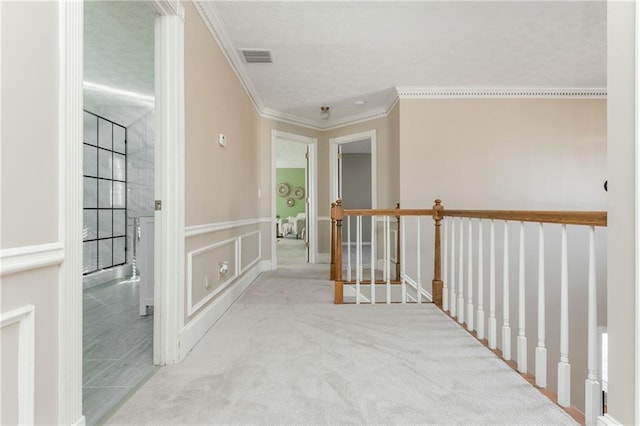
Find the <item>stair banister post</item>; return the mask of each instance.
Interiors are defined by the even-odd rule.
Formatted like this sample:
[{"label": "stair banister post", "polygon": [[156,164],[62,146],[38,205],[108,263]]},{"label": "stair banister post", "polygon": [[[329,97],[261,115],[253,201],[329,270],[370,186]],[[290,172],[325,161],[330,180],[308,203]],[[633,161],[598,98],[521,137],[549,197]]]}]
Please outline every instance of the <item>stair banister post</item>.
[{"label": "stair banister post", "polygon": [[[397,234],[396,259],[396,281],[401,281],[400,271],[400,267],[401,245],[401,241],[400,243],[401,235],[400,230],[401,226],[400,215],[396,215],[397,225],[397,231],[396,236]],[[400,209],[400,203],[396,203],[395,209],[398,210]]]},{"label": "stair banister post", "polygon": [[336,203],[331,203],[331,241],[330,246],[331,244],[330,251],[331,260],[330,271],[330,280],[335,280],[335,255],[336,233],[336,222],[335,215]]},{"label": "stair banister post", "polygon": [[344,210],[342,204],[342,200],[339,198],[336,202],[335,211],[336,230],[335,248],[335,279],[334,302],[336,304],[343,304],[343,290],[342,267],[342,223],[344,215]]},{"label": "stair banister post", "polygon": [[[433,208],[433,217],[435,224],[434,253],[434,277],[432,283],[433,302],[439,307],[442,308],[442,298],[443,284],[441,276],[441,238],[440,231],[441,221],[443,217],[443,207],[440,199],[436,199]],[[418,264],[420,263],[420,259],[418,259]]]}]

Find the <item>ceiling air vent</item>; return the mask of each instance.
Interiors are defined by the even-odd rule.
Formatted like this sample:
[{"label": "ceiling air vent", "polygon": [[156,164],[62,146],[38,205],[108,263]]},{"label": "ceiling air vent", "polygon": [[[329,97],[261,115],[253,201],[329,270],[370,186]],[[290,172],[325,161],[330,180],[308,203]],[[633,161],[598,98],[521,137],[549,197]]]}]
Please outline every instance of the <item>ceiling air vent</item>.
[{"label": "ceiling air vent", "polygon": [[271,54],[271,50],[265,49],[240,49],[243,55],[246,62],[249,63],[271,63],[273,62]]}]

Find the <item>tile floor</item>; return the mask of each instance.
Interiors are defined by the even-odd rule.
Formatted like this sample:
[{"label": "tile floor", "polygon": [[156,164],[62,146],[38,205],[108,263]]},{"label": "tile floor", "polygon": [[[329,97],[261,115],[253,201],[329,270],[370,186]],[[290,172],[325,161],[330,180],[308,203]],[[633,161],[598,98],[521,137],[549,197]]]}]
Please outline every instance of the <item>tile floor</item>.
[{"label": "tile floor", "polygon": [[138,280],[119,279],[84,290],[83,365],[83,410],[87,425],[100,424],[130,394],[147,378],[154,372],[152,345],[153,315],[140,316],[138,310]]}]

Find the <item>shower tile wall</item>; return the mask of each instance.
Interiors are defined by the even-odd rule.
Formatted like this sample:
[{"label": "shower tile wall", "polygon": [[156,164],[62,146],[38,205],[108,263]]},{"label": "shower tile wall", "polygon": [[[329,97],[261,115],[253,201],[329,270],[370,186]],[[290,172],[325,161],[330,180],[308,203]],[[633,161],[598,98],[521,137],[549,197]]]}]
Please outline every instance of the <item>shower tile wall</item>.
[{"label": "shower tile wall", "polygon": [[[128,231],[128,247],[133,247],[133,238],[135,234],[133,227],[135,218],[142,216],[154,216],[154,210],[154,132],[155,120],[154,111],[151,111],[127,128],[128,139],[127,144],[127,178],[128,190],[127,205]],[[127,261],[131,262],[134,250],[129,250],[127,254]]]}]

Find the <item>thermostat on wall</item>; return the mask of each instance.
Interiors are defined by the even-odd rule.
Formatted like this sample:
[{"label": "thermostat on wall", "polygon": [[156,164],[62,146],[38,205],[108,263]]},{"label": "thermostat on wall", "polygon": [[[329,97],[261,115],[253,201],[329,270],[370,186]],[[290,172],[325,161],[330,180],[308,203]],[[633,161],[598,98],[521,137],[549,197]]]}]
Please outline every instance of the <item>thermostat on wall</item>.
[{"label": "thermostat on wall", "polygon": [[218,144],[222,147],[226,147],[227,143],[226,137],[224,134],[220,133],[219,135],[218,133]]}]

